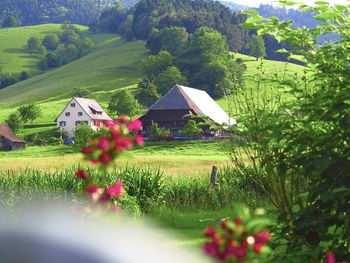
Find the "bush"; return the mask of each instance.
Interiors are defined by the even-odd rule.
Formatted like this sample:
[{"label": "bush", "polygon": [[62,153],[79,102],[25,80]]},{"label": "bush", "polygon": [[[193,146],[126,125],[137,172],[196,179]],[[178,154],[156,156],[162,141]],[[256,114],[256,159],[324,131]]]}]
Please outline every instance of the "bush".
[{"label": "bush", "polygon": [[51,35],[46,35],[42,41],[42,44],[47,50],[54,51],[57,47],[59,43],[59,39],[57,35],[53,34],[49,34]]},{"label": "bush", "polygon": [[74,141],[76,145],[81,147],[87,145],[89,140],[92,136],[94,133],[94,131],[89,126],[84,123],[82,123],[76,128],[75,133]]},{"label": "bush", "polygon": [[48,144],[57,145],[62,143],[62,140],[60,138],[54,137],[50,137],[47,141]]},{"label": "bush", "polygon": [[159,127],[157,122],[152,121],[152,123],[149,127],[147,131],[147,134],[152,141],[166,140],[171,139],[172,136],[170,130],[162,127]]}]

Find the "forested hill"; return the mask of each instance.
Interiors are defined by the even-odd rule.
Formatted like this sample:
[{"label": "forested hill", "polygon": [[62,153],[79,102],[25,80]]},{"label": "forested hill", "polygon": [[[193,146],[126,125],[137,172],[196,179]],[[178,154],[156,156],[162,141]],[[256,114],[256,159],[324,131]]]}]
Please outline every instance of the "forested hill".
[{"label": "forested hill", "polygon": [[[116,0],[0,0],[0,25],[14,26],[13,23],[17,26],[22,26],[49,23],[63,23],[66,19],[76,24],[88,25],[89,24],[97,19],[105,8],[114,4]],[[134,5],[139,1],[136,0],[122,0],[121,2],[124,7],[130,7]]]}]

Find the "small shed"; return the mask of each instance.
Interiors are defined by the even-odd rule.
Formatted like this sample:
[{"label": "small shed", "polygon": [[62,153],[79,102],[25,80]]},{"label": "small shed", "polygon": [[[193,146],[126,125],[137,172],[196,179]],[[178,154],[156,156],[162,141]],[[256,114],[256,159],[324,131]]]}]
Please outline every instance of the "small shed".
[{"label": "small shed", "polygon": [[25,144],[26,142],[22,139],[16,136],[15,134],[7,124],[0,124],[0,150],[4,150],[8,151],[15,150],[24,150],[25,148]]}]

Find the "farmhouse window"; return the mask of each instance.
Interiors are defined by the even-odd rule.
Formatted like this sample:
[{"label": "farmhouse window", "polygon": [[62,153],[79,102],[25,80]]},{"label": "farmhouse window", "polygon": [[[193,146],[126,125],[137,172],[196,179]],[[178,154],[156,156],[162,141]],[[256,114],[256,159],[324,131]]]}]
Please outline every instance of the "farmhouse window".
[{"label": "farmhouse window", "polygon": [[71,107],[75,107],[77,105],[75,103],[71,103]]},{"label": "farmhouse window", "polygon": [[65,115],[65,116],[69,117],[70,116],[70,112],[66,112]]},{"label": "farmhouse window", "polygon": [[60,121],[59,126],[61,127],[65,127],[66,126],[66,122],[64,121]]},{"label": "farmhouse window", "polygon": [[78,126],[80,123],[80,121],[76,121],[75,124],[75,126]]},{"label": "farmhouse window", "polygon": [[83,121],[83,124],[84,122],[87,126],[89,124],[88,121]]},{"label": "farmhouse window", "polygon": [[83,112],[78,112],[78,116],[83,116]]}]

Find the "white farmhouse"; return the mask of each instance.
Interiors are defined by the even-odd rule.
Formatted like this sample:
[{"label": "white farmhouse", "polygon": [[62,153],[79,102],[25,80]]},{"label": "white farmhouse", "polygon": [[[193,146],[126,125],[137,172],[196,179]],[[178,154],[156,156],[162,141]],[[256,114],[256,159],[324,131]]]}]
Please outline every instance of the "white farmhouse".
[{"label": "white farmhouse", "polygon": [[102,125],[103,120],[112,120],[101,107],[96,100],[89,99],[76,97],[73,97],[72,99],[63,110],[56,119],[57,127],[66,132],[69,137],[74,137],[75,129],[80,123],[84,123],[91,127],[95,131]]}]

